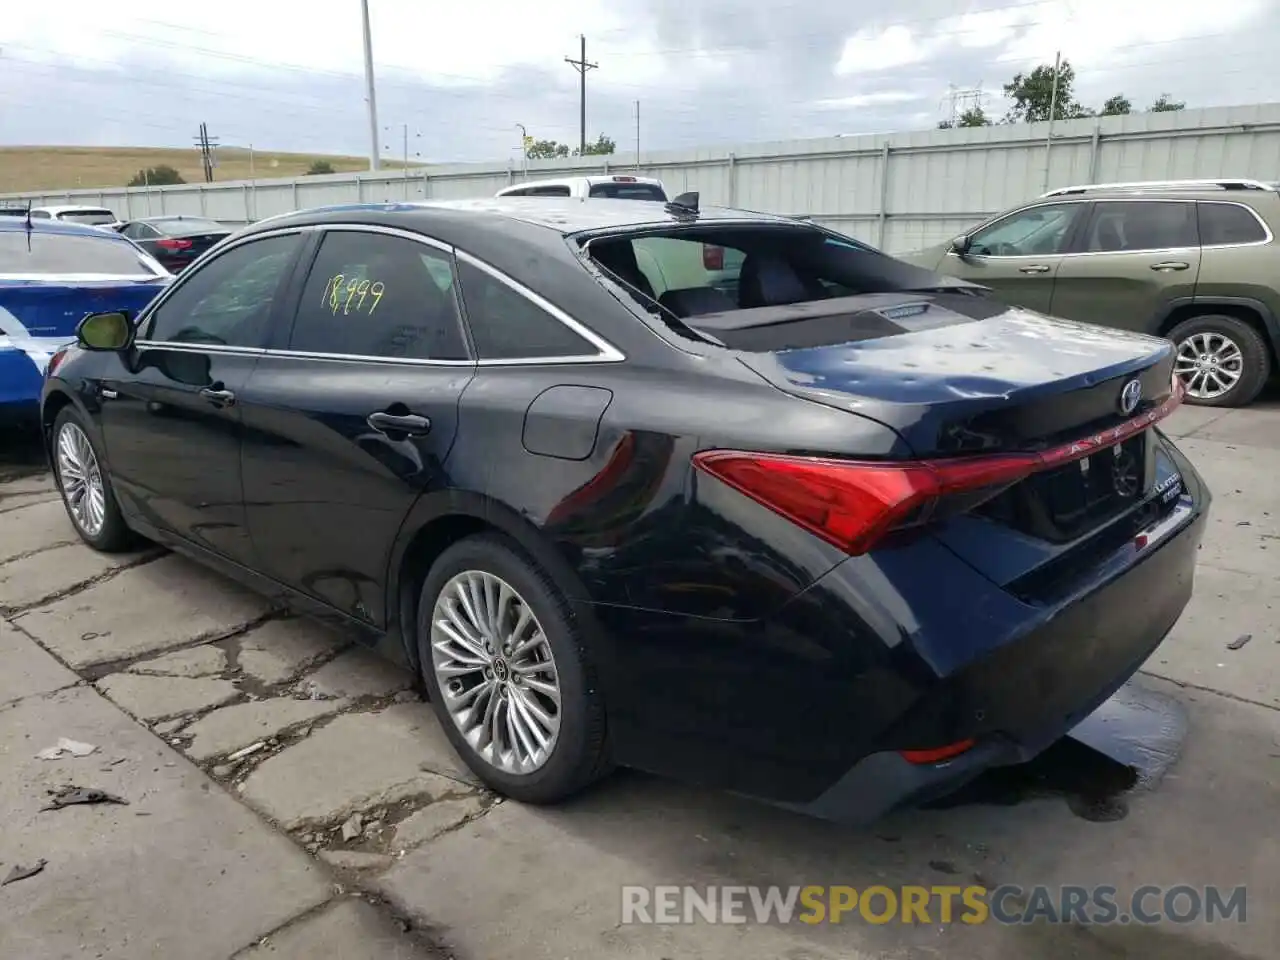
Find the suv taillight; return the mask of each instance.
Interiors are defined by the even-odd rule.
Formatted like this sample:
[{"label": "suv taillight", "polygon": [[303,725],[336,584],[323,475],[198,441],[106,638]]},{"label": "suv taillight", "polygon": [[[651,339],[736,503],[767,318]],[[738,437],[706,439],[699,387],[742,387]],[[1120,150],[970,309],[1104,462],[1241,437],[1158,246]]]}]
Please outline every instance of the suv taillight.
[{"label": "suv taillight", "polygon": [[724,248],[719,246],[708,244],[704,244],[702,250],[703,265],[706,270],[720,270],[724,269]]}]

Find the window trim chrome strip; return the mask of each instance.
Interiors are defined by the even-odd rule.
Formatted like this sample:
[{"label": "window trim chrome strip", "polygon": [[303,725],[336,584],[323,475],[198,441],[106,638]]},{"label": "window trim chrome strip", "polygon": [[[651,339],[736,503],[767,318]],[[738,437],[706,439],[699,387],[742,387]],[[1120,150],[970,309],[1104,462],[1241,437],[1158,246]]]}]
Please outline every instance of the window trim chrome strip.
[{"label": "window trim chrome strip", "polygon": [[[466,262],[516,292],[596,348],[599,353],[550,357],[472,359],[460,360],[403,358],[245,347],[227,345],[158,341],[142,339],[134,341],[137,346],[148,349],[192,353],[202,353],[388,365],[443,367],[498,367],[609,363],[625,361],[626,355],[611,343],[541,296],[485,261],[453,246],[420,233],[381,225],[345,223],[321,223],[277,228],[237,239],[218,250],[220,256],[246,243],[271,237],[312,232],[363,232],[398,237],[420,243]],[[140,314],[137,325],[139,329],[182,283],[184,276],[170,286]]]}]

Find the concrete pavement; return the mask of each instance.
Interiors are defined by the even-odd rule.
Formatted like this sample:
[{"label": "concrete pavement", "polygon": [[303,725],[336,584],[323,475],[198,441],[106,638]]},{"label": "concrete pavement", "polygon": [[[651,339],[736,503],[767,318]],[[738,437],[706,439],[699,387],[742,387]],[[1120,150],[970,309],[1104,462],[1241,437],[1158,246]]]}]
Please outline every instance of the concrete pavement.
[{"label": "concrete pavement", "polygon": [[[1280,562],[1280,405],[1268,402],[1244,412],[1182,410],[1170,428],[1210,481],[1217,497],[1192,606],[1147,666],[1143,685],[1186,710],[1189,730],[1181,757],[1159,780],[1129,789],[1116,765],[1058,752],[959,806],[897,815],[869,830],[850,830],[637,774],[621,773],[575,802],[553,810],[496,802],[460,764],[407,675],[309,620],[299,619],[174,555],[150,551],[108,560],[79,546],[48,481],[35,470],[0,471],[0,810],[0,879],[15,865],[48,860],[41,874],[0,888],[0,958],[422,957],[452,955],[464,960],[719,958],[809,960],[864,958],[1234,960],[1271,956],[1279,928],[1280,844],[1272,829],[1280,798],[1280,638],[1273,613]],[[621,886],[675,884],[1001,885],[1247,885],[1248,923],[1077,926],[917,923],[623,925]],[[51,789],[64,782],[111,791],[130,803],[41,811]],[[36,760],[62,736],[97,746],[89,757]]]}]

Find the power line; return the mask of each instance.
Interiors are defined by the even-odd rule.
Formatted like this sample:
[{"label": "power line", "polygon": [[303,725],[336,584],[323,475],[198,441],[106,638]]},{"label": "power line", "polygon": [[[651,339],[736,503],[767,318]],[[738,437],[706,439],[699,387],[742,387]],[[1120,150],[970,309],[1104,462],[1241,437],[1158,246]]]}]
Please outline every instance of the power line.
[{"label": "power line", "polygon": [[586,75],[589,70],[598,68],[598,64],[588,62],[586,58],[586,44],[585,35],[580,35],[580,55],[578,61],[568,57],[564,58],[566,62],[573,66],[580,76],[580,155],[585,156],[587,143],[586,138]]}]

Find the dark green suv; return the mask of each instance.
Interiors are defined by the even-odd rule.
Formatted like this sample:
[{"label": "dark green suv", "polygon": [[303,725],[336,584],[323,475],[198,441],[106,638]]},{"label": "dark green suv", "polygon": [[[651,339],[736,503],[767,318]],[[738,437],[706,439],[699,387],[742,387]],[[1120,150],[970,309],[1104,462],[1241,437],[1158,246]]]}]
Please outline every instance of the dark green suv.
[{"label": "dark green suv", "polygon": [[1065,318],[1140,331],[1170,338],[1177,346],[1176,370],[1186,385],[1188,402],[1211,406],[1240,407],[1253,400],[1268,379],[1280,340],[1280,245],[1273,239],[1280,226],[1280,185],[1242,178],[1087,185],[1061,188],[985,222],[947,243],[899,258],[909,262],[990,287],[999,299]]}]

